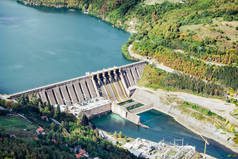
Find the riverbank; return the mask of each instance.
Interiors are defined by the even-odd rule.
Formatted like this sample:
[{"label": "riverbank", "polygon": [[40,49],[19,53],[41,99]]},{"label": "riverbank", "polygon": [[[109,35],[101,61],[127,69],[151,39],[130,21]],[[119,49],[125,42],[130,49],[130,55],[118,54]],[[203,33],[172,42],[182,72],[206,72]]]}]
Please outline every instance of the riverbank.
[{"label": "riverbank", "polygon": [[[238,152],[238,145],[231,140],[227,140],[228,138],[232,138],[235,136],[231,133],[229,133],[217,128],[216,126],[210,123],[198,120],[189,115],[184,113],[176,107],[178,105],[175,100],[183,100],[185,101],[189,99],[193,101],[193,103],[200,105],[203,104],[202,107],[208,107],[212,111],[220,112],[218,113],[223,117],[227,117],[227,112],[222,112],[228,107],[231,111],[235,106],[232,104],[228,104],[224,107],[221,106],[224,101],[215,99],[211,99],[188,94],[179,92],[168,92],[163,90],[159,90],[155,91],[147,88],[143,88],[137,87],[137,89],[132,97],[135,100],[144,104],[151,105],[153,106],[153,109],[160,111],[171,116],[178,122],[190,130],[194,132],[199,135],[203,135],[216,141],[235,152]],[[188,95],[187,98],[184,98],[185,95]],[[219,111],[215,108],[218,107]],[[233,122],[237,122],[235,119]],[[213,105],[209,105],[213,103]]]},{"label": "riverbank", "polygon": [[129,151],[135,155],[139,157],[152,158],[156,158],[156,156],[160,158],[166,157],[167,158],[172,158],[176,156],[181,155],[185,157],[185,158],[194,159],[201,158],[205,156],[206,156],[207,159],[215,159],[215,158],[208,155],[205,155],[196,151],[195,152],[195,147],[187,145],[182,146],[174,145],[170,145],[162,141],[158,142],[154,142],[149,140],[139,138],[133,139],[135,138],[127,137],[122,135],[119,137],[118,135],[112,134],[108,132],[101,129],[99,129],[99,134],[102,138],[106,139],[116,145],[128,150]]}]

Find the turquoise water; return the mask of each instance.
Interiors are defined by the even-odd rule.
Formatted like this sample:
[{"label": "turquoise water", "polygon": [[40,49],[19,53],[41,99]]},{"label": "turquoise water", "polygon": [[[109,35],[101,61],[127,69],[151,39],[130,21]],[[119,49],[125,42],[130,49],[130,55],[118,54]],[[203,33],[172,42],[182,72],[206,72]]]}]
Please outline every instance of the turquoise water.
[{"label": "turquoise water", "polygon": [[[203,152],[204,148],[204,143],[201,137],[192,132],[178,123],[171,117],[165,114],[155,110],[151,110],[140,114],[141,118],[143,124],[147,125],[151,128],[147,129],[138,126],[128,121],[123,119],[119,116],[115,114],[108,114],[103,116],[99,118],[93,119],[92,121],[97,127],[112,133],[115,131],[119,132],[120,130],[124,135],[135,138],[139,137],[147,139],[157,142],[163,140],[168,143],[173,143],[175,139],[184,139],[184,144],[195,146],[197,151]],[[234,153],[220,144],[214,141],[215,140],[208,139],[209,145],[207,145],[207,154],[221,159],[230,158],[226,155],[234,154]],[[177,142],[177,144],[181,145],[181,142]]]},{"label": "turquoise water", "polygon": [[[19,4],[14,0],[0,0],[0,93],[12,93],[56,82],[83,75],[87,72],[91,72],[116,65],[121,65],[129,63],[121,54],[121,46],[127,41],[129,34],[123,31],[114,28],[110,25],[96,18],[82,14],[78,11],[73,11],[61,9],[48,9],[44,8],[38,9],[29,7]],[[106,115],[92,121],[100,128],[112,132],[121,130],[126,135],[132,137],[141,137],[155,141],[159,141],[163,139],[168,142],[173,142],[173,138],[184,138],[184,144],[195,145],[198,151],[203,151],[203,143],[200,137],[185,128],[179,124],[170,117],[162,113],[155,111],[151,111],[140,114],[144,124],[150,125],[150,129],[145,129],[137,126],[125,120],[114,114]],[[207,149],[207,153],[220,158],[227,158],[227,154],[231,153],[230,151],[214,141],[210,140],[210,144]]]},{"label": "turquoise water", "polygon": [[59,9],[49,9],[44,8],[38,9],[25,6],[16,2],[16,0],[0,0],[0,93],[12,93],[52,83],[64,80],[83,75],[87,72],[92,72],[105,68],[131,63],[123,57],[121,53],[121,46],[127,41],[129,34],[121,30],[114,28],[110,25],[96,18],[82,14],[78,11]]}]

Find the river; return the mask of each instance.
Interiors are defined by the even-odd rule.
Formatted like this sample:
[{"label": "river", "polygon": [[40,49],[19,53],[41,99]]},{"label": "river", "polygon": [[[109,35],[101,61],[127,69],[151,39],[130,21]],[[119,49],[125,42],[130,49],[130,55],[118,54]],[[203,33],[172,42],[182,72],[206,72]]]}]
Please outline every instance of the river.
[{"label": "river", "polygon": [[[141,118],[142,123],[150,127],[149,129],[143,128],[136,125],[120,117],[119,115],[111,113],[92,120],[93,123],[99,128],[112,133],[122,131],[122,134],[134,138],[143,138],[157,142],[163,140],[168,143],[174,143],[174,139],[178,139],[175,144],[181,145],[182,141],[178,141],[183,139],[183,144],[186,145],[186,144],[190,145],[195,146],[197,151],[202,152],[204,151],[204,143],[200,136],[197,135],[183,126],[177,122],[171,117],[161,112],[154,110],[152,110],[139,114]],[[214,141],[215,140],[208,139],[209,144],[206,150],[208,154],[215,157],[220,159],[231,158],[227,156],[230,154],[234,154],[233,152],[226,148],[222,145]]]},{"label": "river", "polygon": [[25,6],[16,2],[16,0],[0,0],[0,93],[13,93],[24,90],[84,75],[87,72],[91,72],[114,66],[124,65],[131,62],[126,60],[121,53],[121,46],[126,42],[129,37],[129,33],[123,31],[112,27],[111,24],[106,23],[94,17],[82,14],[79,11],[66,9],[33,8]]}]

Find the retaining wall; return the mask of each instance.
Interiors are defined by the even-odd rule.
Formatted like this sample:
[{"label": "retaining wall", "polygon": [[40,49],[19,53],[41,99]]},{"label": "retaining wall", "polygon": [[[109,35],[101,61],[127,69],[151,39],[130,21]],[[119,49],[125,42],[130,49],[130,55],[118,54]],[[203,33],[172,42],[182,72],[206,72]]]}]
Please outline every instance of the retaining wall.
[{"label": "retaining wall", "polygon": [[127,109],[123,107],[116,104],[112,104],[112,112],[119,115],[123,118],[132,122],[138,125],[140,124],[140,117],[138,115],[131,113],[130,112],[126,110]]}]

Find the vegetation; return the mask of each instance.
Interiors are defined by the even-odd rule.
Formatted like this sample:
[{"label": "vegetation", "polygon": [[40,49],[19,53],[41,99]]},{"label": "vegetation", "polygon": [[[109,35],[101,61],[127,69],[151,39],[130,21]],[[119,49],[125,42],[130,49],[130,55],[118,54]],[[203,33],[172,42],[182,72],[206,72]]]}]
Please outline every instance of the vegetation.
[{"label": "vegetation", "polygon": [[212,124],[216,125],[217,129],[221,129],[224,131],[221,133],[228,133],[226,132],[233,133],[234,135],[234,137],[230,137],[226,139],[228,140],[232,140],[231,139],[237,144],[238,142],[238,138],[237,125],[231,124],[230,121],[225,119],[221,116],[213,112],[208,109],[201,107],[201,106],[186,102],[182,102],[178,107],[182,110],[183,113],[190,114],[190,115],[198,120],[200,120],[212,123]]},{"label": "vegetation", "polygon": [[219,115],[215,114],[217,113],[212,112],[208,109],[201,107],[197,105],[186,102],[184,102],[180,105],[181,107],[190,108],[200,113],[199,115],[195,115],[195,113],[193,114],[195,118],[200,119],[202,119],[206,117],[204,116],[208,116],[208,117],[217,119],[223,122],[224,122],[227,120],[225,119]]},{"label": "vegetation", "polygon": [[[0,158],[17,158],[70,158],[76,158],[75,154],[79,153],[79,149],[84,149],[88,153],[90,157],[111,158],[136,158],[136,157],[124,149],[115,146],[111,143],[100,137],[98,131],[93,124],[88,121],[87,117],[82,114],[77,120],[73,115],[62,112],[58,109],[53,109],[53,107],[44,104],[34,96],[29,100],[27,96],[23,96],[18,99],[18,103],[9,102],[4,100],[0,100],[0,105],[8,109],[0,116]],[[44,133],[37,134],[35,129],[40,127],[44,129]],[[119,133],[119,137],[123,134]],[[53,120],[59,121],[57,123]]]},{"label": "vegetation", "polygon": [[22,131],[23,129],[30,130],[35,130],[36,128],[36,126],[29,123],[23,119],[19,118],[20,117],[10,116],[8,117],[4,116],[0,116],[0,124],[2,128],[4,128],[5,131],[14,132],[19,131],[17,130]]},{"label": "vegetation", "polygon": [[122,52],[124,57],[129,60],[135,61],[135,59],[129,55],[128,49],[129,45],[129,44],[127,41],[122,47]]},{"label": "vegetation", "polygon": [[[94,16],[101,18],[111,23],[115,26],[126,30],[132,26],[137,30],[137,34],[132,34],[128,42],[123,45],[122,50],[125,57],[131,59],[128,53],[128,45],[133,44],[133,51],[141,55],[151,57],[167,66],[184,73],[206,81],[220,85],[219,89],[223,87],[237,89],[238,87],[238,81],[236,78],[238,75],[238,41],[237,36],[238,16],[237,12],[238,8],[238,2],[229,0],[187,0],[180,3],[177,1],[160,1],[149,6],[146,1],[136,0],[83,0],[16,0],[20,2],[24,2],[29,5],[63,8],[78,8],[83,10]],[[208,62],[214,62],[223,65],[212,65]],[[198,94],[201,91],[197,90]],[[220,92],[224,91],[221,89]]]},{"label": "vegetation", "polygon": [[155,89],[162,88],[160,89],[179,90],[184,90],[190,92],[192,92],[198,94],[216,96],[223,96],[225,92],[224,93],[224,88],[212,82],[206,82],[200,79],[179,73],[167,73],[164,71],[160,69],[158,69],[151,65],[146,65],[144,69],[142,77],[140,81],[139,80],[139,85]]}]

